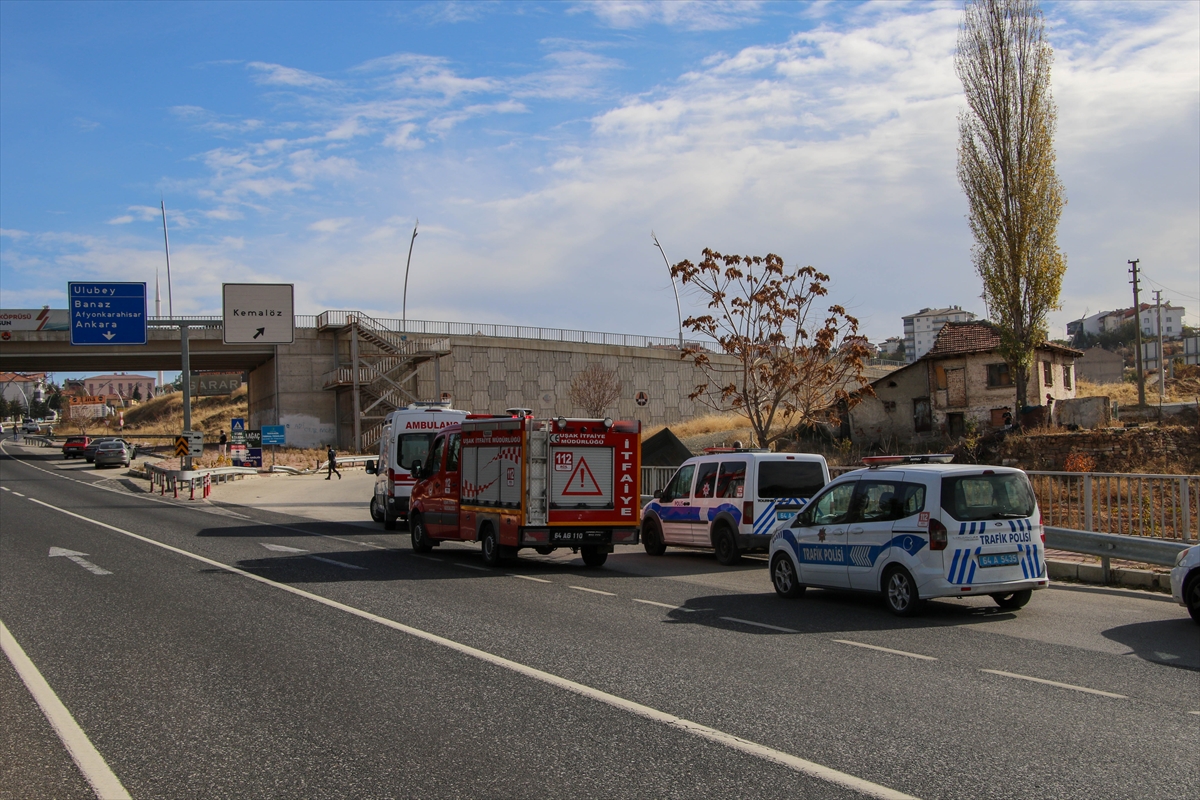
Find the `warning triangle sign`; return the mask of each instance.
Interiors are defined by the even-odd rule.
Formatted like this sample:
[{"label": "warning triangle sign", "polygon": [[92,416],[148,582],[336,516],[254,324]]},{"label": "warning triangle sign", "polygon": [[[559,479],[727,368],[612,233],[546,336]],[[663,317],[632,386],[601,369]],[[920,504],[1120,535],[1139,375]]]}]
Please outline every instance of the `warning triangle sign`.
[{"label": "warning triangle sign", "polygon": [[564,496],[603,496],[604,493],[599,486],[585,459],[581,457],[569,478],[566,485],[561,493]]}]

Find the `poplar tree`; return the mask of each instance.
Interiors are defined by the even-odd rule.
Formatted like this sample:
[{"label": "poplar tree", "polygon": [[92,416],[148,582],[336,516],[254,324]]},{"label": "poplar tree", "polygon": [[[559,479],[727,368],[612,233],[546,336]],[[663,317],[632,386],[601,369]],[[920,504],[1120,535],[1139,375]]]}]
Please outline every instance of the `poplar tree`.
[{"label": "poplar tree", "polygon": [[1001,334],[1001,352],[1016,379],[1018,407],[1027,405],[1027,386],[1036,347],[1047,339],[1047,313],[1057,308],[1067,261],[1057,246],[1057,227],[1065,201],[1064,190],[1056,172],[1053,140],[1057,115],[1051,94],[1050,75],[1054,52],[1046,40],[1042,15],[1036,0],[967,0],[954,65],[964,88],[968,108],[959,114],[958,178],[969,205],[968,222],[975,240],[972,250],[973,265],[981,279],[988,315]]}]

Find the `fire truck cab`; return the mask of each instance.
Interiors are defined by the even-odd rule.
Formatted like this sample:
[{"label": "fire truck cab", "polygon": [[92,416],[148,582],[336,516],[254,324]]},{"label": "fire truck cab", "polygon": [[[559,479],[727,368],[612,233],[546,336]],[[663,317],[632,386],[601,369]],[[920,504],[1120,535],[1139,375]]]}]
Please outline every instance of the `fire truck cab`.
[{"label": "fire truck cab", "polygon": [[527,546],[544,555],[561,546],[579,551],[588,567],[602,566],[614,545],[639,543],[640,456],[640,422],[591,419],[537,419],[527,415],[486,417],[473,416],[438,432],[423,463],[413,470],[418,480],[412,491],[409,524],[413,550],[421,554],[447,540],[480,541],[485,563],[493,566]]}]

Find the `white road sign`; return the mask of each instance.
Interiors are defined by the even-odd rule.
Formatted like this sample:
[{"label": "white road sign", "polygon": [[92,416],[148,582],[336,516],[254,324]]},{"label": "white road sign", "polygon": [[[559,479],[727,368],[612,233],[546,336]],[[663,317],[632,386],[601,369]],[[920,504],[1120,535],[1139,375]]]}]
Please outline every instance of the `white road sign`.
[{"label": "white road sign", "polygon": [[291,344],[294,340],[294,284],[240,284],[228,283],[223,285],[223,341],[228,344]]}]

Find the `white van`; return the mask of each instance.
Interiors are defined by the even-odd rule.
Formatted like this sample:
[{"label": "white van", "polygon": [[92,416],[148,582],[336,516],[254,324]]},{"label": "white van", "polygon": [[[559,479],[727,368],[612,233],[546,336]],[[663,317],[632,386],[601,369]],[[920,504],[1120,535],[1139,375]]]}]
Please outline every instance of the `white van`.
[{"label": "white van", "polygon": [[669,482],[643,509],[641,534],[646,553],[660,556],[668,546],[713,548],[720,564],[733,565],[746,551],[766,551],[778,522],[793,518],[811,497],[829,482],[828,466],[821,454],[775,453],[764,450],[712,448],[703,455],[686,460]]},{"label": "white van", "polygon": [[438,431],[447,426],[460,423],[469,416],[467,411],[452,409],[449,402],[419,402],[392,412],[386,417],[379,444],[379,458],[375,468],[376,480],[370,506],[372,518],[389,530],[395,530],[398,521],[407,521],[411,493],[415,480],[410,471],[414,461],[427,462],[430,445]]}]

